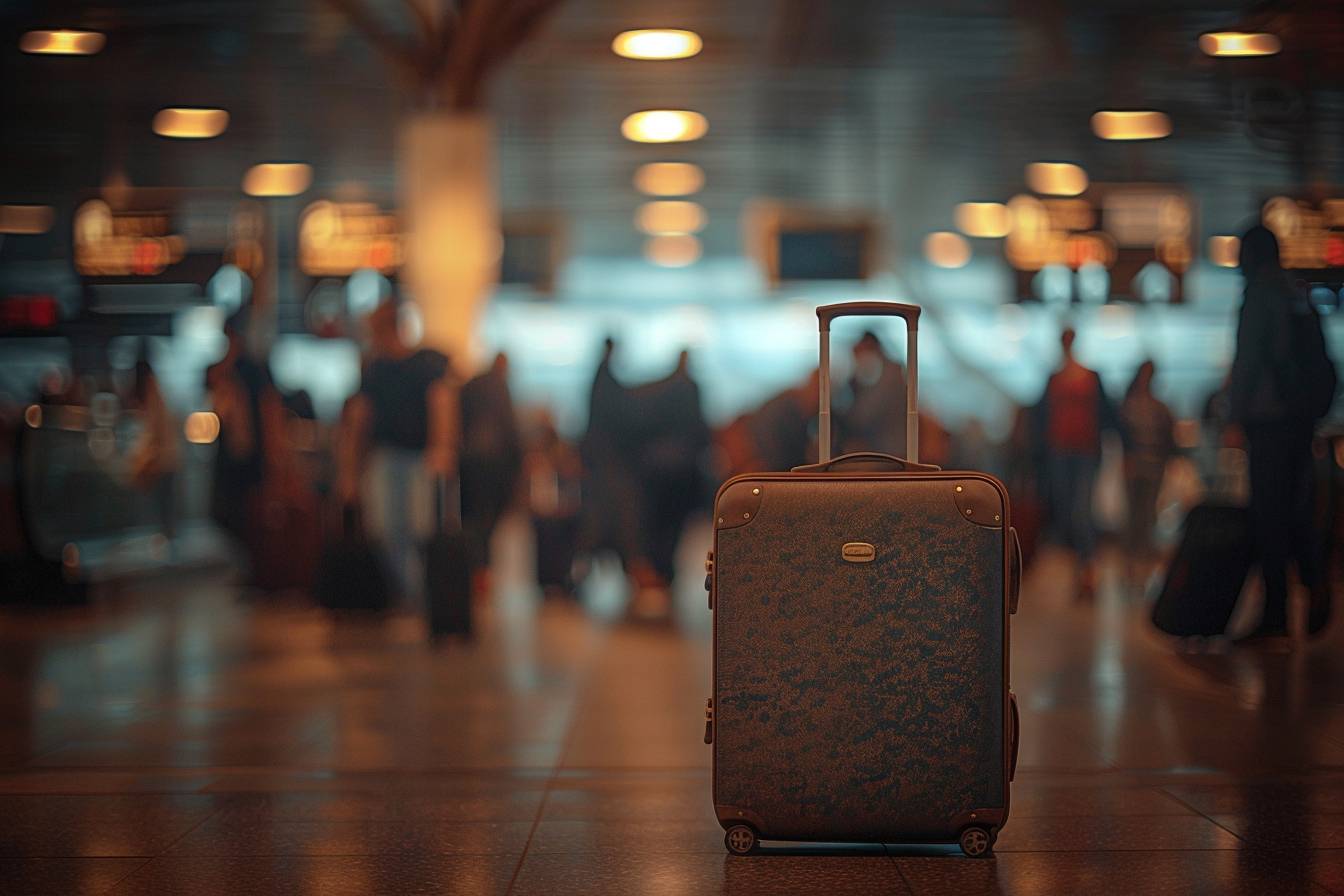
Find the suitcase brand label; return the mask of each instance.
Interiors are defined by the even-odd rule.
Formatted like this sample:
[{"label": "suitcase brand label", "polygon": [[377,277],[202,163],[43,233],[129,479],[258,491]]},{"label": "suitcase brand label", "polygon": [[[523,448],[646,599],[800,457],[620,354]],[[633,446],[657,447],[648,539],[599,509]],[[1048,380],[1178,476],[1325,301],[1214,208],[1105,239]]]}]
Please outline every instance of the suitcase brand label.
[{"label": "suitcase brand label", "polygon": [[852,542],[842,545],[842,557],[846,562],[859,563],[872,562],[875,558],[875,549],[872,544],[860,542]]}]

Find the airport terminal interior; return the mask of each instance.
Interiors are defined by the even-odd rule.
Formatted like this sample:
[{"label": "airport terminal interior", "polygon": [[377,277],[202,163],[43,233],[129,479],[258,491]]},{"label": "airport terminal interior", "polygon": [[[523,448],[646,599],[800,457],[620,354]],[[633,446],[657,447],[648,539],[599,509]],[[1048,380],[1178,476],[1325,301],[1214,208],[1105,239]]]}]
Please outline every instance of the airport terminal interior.
[{"label": "airport terminal interior", "polygon": [[[0,893],[45,894],[1344,894],[1344,405],[1336,371],[1344,340],[1344,6],[1325,0],[1226,2],[667,0],[20,0],[0,12]],[[833,304],[870,312],[819,327]]]}]

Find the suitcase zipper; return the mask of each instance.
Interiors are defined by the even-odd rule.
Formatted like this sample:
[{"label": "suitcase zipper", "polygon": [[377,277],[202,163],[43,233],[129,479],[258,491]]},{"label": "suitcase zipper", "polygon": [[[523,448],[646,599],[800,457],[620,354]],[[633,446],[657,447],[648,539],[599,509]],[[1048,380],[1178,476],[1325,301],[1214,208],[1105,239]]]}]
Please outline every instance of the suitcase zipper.
[{"label": "suitcase zipper", "polygon": [[705,724],[704,743],[708,745],[713,743],[713,697],[707,698],[707,704],[705,712]]}]

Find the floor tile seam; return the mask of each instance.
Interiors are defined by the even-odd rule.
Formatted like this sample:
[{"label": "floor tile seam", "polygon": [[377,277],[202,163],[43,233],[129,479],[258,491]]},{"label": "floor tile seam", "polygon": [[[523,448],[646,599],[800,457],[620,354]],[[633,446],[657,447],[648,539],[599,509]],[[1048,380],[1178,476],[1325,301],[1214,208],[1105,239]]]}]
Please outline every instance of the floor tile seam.
[{"label": "floor tile seam", "polygon": [[191,834],[198,830],[212,819],[221,814],[228,805],[238,800],[226,798],[221,801],[221,804],[209,812],[197,822],[167,844],[154,858],[166,855],[171,849]]},{"label": "floor tile seam", "polygon": [[104,890],[100,891],[99,896],[111,896],[117,892],[122,886],[126,882],[146,868],[155,860],[155,857],[125,857],[128,858],[141,858],[145,860],[126,873],[120,876],[109,886]]},{"label": "floor tile seam", "polygon": [[543,818],[548,800],[577,734],[585,697],[599,662],[599,658],[610,639],[610,625],[601,625],[597,638],[578,670],[576,686],[570,691],[564,739],[543,789],[543,794],[523,848],[505,892],[505,896],[512,896],[537,830]]},{"label": "floor tile seam", "polygon": [[1241,842],[1252,848],[1256,848],[1256,845],[1222,823],[1208,813],[1203,812],[1193,805],[1168,791],[1164,788],[1160,788],[1168,797],[1189,809],[1215,826],[1231,835]]}]

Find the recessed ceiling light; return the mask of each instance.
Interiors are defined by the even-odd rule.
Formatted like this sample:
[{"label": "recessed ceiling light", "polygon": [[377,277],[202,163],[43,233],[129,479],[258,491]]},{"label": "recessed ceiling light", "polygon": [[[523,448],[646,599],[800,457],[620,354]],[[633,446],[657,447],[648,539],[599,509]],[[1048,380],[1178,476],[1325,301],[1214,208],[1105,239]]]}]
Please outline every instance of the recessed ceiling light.
[{"label": "recessed ceiling light", "polygon": [[615,53],[626,58],[645,60],[667,60],[691,57],[699,53],[703,45],[700,36],[693,31],[670,29],[641,29],[622,32],[613,40],[612,48]]},{"label": "recessed ceiling light", "polygon": [[1091,123],[1094,134],[1102,139],[1111,140],[1142,140],[1164,138],[1172,132],[1171,119],[1164,113],[1152,110],[1119,111],[1106,110],[1097,112],[1092,116]]},{"label": "recessed ceiling light", "polygon": [[971,256],[970,245],[962,236],[949,231],[941,231],[928,234],[924,241],[924,254],[929,262],[939,267],[948,268],[959,268],[967,264]]},{"label": "recessed ceiling light", "polygon": [[225,131],[229,122],[229,113],[223,109],[203,108],[184,108],[165,108],[156,113],[152,125],[153,132],[163,137],[190,139],[203,139],[216,137]]},{"label": "recessed ceiling light", "polygon": [[307,190],[311,183],[312,175],[311,166],[303,163],[263,163],[253,166],[246,174],[243,181],[243,191],[250,195],[262,197],[279,197],[299,195]]},{"label": "recessed ceiling light", "polygon": [[637,189],[645,194],[657,196],[682,196],[697,193],[704,185],[704,174],[701,168],[693,164],[674,162],[655,162],[640,166],[635,173],[634,182]]},{"label": "recessed ceiling light", "polygon": [[24,52],[34,54],[67,55],[90,55],[98,53],[105,44],[105,37],[102,33],[91,31],[61,29],[59,30],[38,30],[26,32],[20,40],[20,49]]},{"label": "recessed ceiling light", "polygon": [[704,116],[697,112],[686,110],[647,110],[628,115],[621,124],[622,135],[634,142],[660,143],[693,141],[700,138],[707,132],[708,124]]},{"label": "recessed ceiling light", "polygon": [[696,237],[688,234],[657,235],[646,241],[644,250],[646,258],[654,264],[665,267],[683,267],[691,264],[698,260],[701,254],[701,243]]},{"label": "recessed ceiling light", "polygon": [[1006,205],[996,202],[965,202],[957,205],[955,217],[958,229],[968,236],[984,238],[997,238],[1005,236],[1010,231],[1010,218]]},{"label": "recessed ceiling light", "polygon": [[1026,178],[1028,186],[1035,192],[1042,195],[1065,196],[1074,196],[1083,193],[1089,185],[1089,180],[1085,170],[1076,164],[1057,162],[1038,162],[1027,165]]},{"label": "recessed ceiling light", "polygon": [[1199,37],[1199,47],[1206,55],[1218,57],[1248,57],[1274,55],[1280,52],[1282,48],[1279,38],[1274,34],[1258,32],[1243,32],[1230,31],[1205,33]]},{"label": "recessed ceiling light", "polygon": [[1239,264],[1240,239],[1234,235],[1216,235],[1209,238],[1207,246],[1208,259],[1214,264],[1221,267],[1236,268]]},{"label": "recessed ceiling light", "polygon": [[699,204],[687,201],[664,200],[648,202],[641,205],[636,215],[636,225],[641,231],[651,234],[679,234],[694,233],[704,228],[706,221],[705,211]]}]

